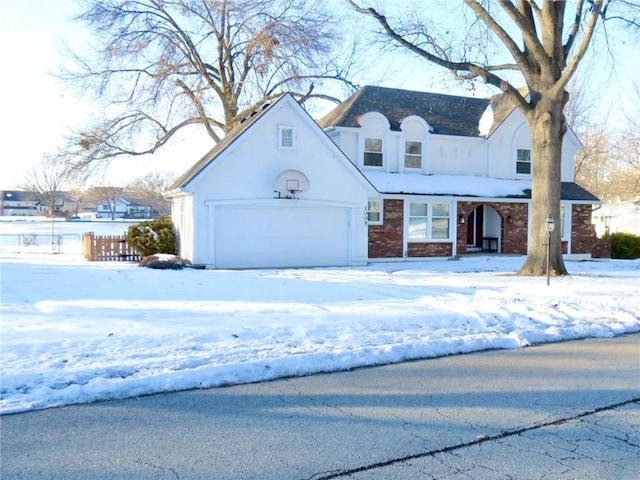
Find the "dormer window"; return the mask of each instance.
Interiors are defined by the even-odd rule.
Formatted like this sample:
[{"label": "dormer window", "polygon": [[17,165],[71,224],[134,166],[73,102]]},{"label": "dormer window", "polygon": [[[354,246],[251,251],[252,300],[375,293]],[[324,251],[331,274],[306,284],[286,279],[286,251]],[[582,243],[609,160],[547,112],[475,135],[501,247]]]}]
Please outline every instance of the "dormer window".
[{"label": "dormer window", "polygon": [[383,167],[383,156],[382,149],[383,143],[381,138],[364,138],[364,166],[379,167]]},{"label": "dormer window", "polygon": [[517,149],[516,169],[516,173],[520,175],[530,175],[532,171],[531,166],[532,165],[531,158],[531,149]]},{"label": "dormer window", "polygon": [[279,149],[294,149],[295,145],[294,128],[289,126],[278,126]]},{"label": "dormer window", "polygon": [[404,167],[414,169],[422,169],[422,142],[410,141],[405,141]]}]

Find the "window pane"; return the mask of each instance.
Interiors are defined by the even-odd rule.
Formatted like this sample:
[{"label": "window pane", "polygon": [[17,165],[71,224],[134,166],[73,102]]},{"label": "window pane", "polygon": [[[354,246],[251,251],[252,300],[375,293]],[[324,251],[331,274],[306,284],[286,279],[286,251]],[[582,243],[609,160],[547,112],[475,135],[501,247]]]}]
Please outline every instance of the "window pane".
[{"label": "window pane", "polygon": [[427,223],[426,218],[409,218],[409,240],[420,241],[427,241]]},{"label": "window pane", "polygon": [[531,160],[531,152],[530,150],[522,149],[518,149],[517,152],[517,160],[519,161],[523,161],[530,162]]},{"label": "window pane", "polygon": [[421,165],[421,157],[419,156],[405,155],[405,159],[404,164],[405,168],[422,168]]},{"label": "window pane", "polygon": [[449,215],[449,204],[443,203],[434,203],[433,206],[433,216],[436,217],[448,217]]},{"label": "window pane", "polygon": [[405,144],[405,149],[404,164],[405,168],[421,168],[422,152],[422,142],[406,141]]},{"label": "window pane", "polygon": [[516,172],[519,174],[531,174],[531,151],[527,149],[517,149],[517,153]]},{"label": "window pane", "polygon": [[368,152],[376,152],[381,153],[382,151],[382,139],[372,138],[365,138],[365,151]]},{"label": "window pane", "polygon": [[421,155],[422,153],[422,143],[420,142],[416,142],[406,141],[405,144],[405,152],[406,154],[415,155]]},{"label": "window pane", "polygon": [[381,167],[383,165],[382,160],[382,154],[380,153],[371,153],[365,152],[364,157],[364,165],[367,166],[377,166]]},{"label": "window pane", "polygon": [[282,128],[281,131],[281,146],[287,148],[292,148],[293,146],[293,129],[289,128]]},{"label": "window pane", "polygon": [[368,212],[367,214],[369,222],[380,222],[381,219],[380,202],[375,200],[369,200],[368,203]]},{"label": "window pane", "polygon": [[449,218],[433,218],[432,221],[432,239],[445,239],[449,238]]},{"label": "window pane", "polygon": [[426,217],[427,215],[427,208],[428,204],[424,203],[411,203],[410,206],[410,215],[411,217],[418,216]]}]

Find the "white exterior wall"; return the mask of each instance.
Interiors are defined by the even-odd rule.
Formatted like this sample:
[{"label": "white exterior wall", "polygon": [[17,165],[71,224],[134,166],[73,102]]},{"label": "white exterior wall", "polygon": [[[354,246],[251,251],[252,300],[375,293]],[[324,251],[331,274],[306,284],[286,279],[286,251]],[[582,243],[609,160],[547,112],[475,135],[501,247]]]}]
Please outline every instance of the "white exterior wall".
[{"label": "white exterior wall", "polygon": [[486,147],[484,138],[455,137],[451,136],[442,136],[434,135],[431,141],[431,147],[429,151],[429,169],[428,173],[435,174],[466,175],[474,175],[481,176],[485,175],[486,169]]},{"label": "white exterior wall", "polygon": [[[360,168],[390,172],[485,176],[503,179],[530,179],[530,175],[516,175],[516,149],[521,148],[531,149],[531,139],[524,117],[519,111],[515,110],[489,138],[481,137],[462,137],[432,134],[426,131],[422,135],[416,121],[403,124],[403,132],[391,131],[386,120],[380,113],[371,112],[362,116],[360,120],[361,128],[336,127],[331,133],[331,137],[353,163]],[[577,151],[581,148],[578,140],[572,132],[568,131],[564,138],[561,172],[561,181],[574,182],[574,161]],[[383,138],[383,168],[363,167],[364,137]],[[404,169],[404,140],[419,141],[423,141],[423,170]]]},{"label": "white exterior wall", "polygon": [[[495,178],[514,179],[530,178],[530,175],[516,175],[516,149],[521,148],[531,149],[531,138],[525,118],[520,111],[515,110],[497,129],[487,140],[488,148],[488,176]],[[573,132],[569,131],[564,135],[561,165],[561,181],[568,182],[574,182],[574,162],[577,151],[581,148]]]},{"label": "white exterior wall", "polygon": [[178,239],[178,253],[180,257],[193,260],[194,256],[193,229],[193,222],[190,220],[194,217],[193,210],[194,206],[193,195],[189,194],[184,194],[172,199],[171,217]]},{"label": "white exterior wall", "polygon": [[[191,226],[185,224],[179,228],[181,236],[186,237],[182,244],[193,244],[193,252],[184,251],[185,257],[197,263],[215,266],[215,239],[216,207],[235,205],[275,208],[286,203],[290,206],[309,207],[311,213],[313,207],[344,208],[348,210],[350,237],[349,256],[350,264],[365,264],[367,260],[367,241],[366,208],[369,197],[375,195],[375,191],[348,161],[337,150],[331,141],[298,106],[293,106],[287,101],[282,101],[251,127],[249,132],[237,139],[202,171],[182,191],[191,194],[192,204],[185,207]],[[294,194],[298,198],[276,198],[276,179],[285,170],[298,170],[308,179],[309,190]],[[294,149],[278,149],[278,126],[294,127]],[[180,199],[176,198],[174,204],[174,211]],[[177,211],[172,216],[176,225]],[[282,197],[289,193],[282,191]],[[191,241],[186,240],[192,235]]]},{"label": "white exterior wall", "polygon": [[622,232],[640,235],[640,199],[626,201],[609,204],[605,204],[594,210],[592,215],[598,235],[601,236],[607,233],[611,233]]}]

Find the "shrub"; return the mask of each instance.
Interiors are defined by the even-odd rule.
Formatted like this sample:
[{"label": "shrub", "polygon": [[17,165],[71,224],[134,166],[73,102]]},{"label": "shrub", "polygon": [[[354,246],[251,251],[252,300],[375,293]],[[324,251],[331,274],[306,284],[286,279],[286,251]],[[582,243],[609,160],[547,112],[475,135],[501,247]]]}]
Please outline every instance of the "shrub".
[{"label": "shrub", "polygon": [[164,269],[179,270],[191,265],[190,261],[186,259],[183,259],[175,255],[163,254],[155,254],[146,257],[140,261],[140,266],[155,269]]},{"label": "shrub", "polygon": [[158,253],[173,254],[177,254],[177,242],[170,217],[166,216],[162,216],[153,220],[145,221],[135,225],[130,226],[127,231],[126,238],[127,242],[142,256],[148,256]]},{"label": "shrub", "polygon": [[640,236],[628,233],[621,232],[618,232],[607,235],[611,242],[611,258],[616,259],[635,259],[640,258]]}]

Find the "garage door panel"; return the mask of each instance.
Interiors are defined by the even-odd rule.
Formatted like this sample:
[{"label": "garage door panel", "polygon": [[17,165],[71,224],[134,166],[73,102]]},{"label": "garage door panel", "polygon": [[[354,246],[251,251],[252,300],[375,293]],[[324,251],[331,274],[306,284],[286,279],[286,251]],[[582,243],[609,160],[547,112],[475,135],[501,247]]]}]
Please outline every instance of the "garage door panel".
[{"label": "garage door panel", "polygon": [[348,258],[348,208],[329,208],[253,207],[225,206],[216,208],[214,233],[216,266],[220,268],[237,268],[346,265]]}]

